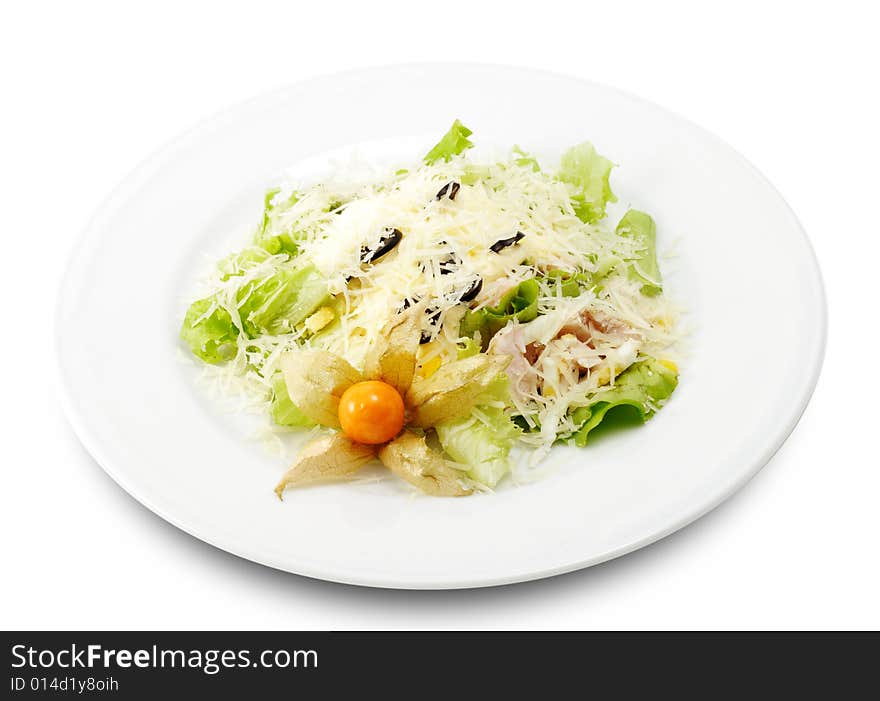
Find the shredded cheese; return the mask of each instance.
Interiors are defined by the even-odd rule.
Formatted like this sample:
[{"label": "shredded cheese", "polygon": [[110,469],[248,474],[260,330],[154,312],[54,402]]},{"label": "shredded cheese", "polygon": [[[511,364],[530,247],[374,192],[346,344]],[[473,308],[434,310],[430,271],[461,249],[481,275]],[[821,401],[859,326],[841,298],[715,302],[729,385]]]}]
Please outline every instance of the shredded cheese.
[{"label": "shredded cheese", "polygon": [[[481,167],[475,180],[473,167],[461,156],[430,165],[419,164],[354,186],[327,182],[277,193],[270,201],[276,206],[263,224],[266,236],[281,236],[295,231],[299,263],[314,266],[326,280],[333,303],[316,311],[298,328],[287,328],[285,334],[237,337],[237,353],[229,363],[211,368],[213,378],[259,401],[271,400],[271,380],[283,352],[296,344],[318,347],[342,356],[358,368],[386,322],[403,307],[425,298],[429,302],[424,331],[430,341],[420,347],[417,374],[426,378],[457,355],[459,322],[466,311],[495,305],[503,295],[524,280],[539,278],[538,317],[526,324],[510,323],[493,337],[488,352],[510,354],[511,397],[516,413],[537,432],[523,434],[523,442],[536,449],[537,462],[556,440],[576,430],[569,413],[609,385],[643,353],[658,356],[674,345],[677,311],[664,295],[647,296],[623,273],[604,277],[601,287],[585,288],[575,297],[564,295],[559,279],[545,275],[551,270],[594,273],[603,261],[635,258],[634,241],[617,235],[609,222],[583,223],[572,210],[571,186],[544,172],[510,161]],[[240,308],[287,255],[280,254],[249,262],[227,279],[215,276],[210,288],[217,301],[204,315],[205,319],[221,307],[241,330]],[[391,249],[378,256],[394,232],[401,234]],[[498,242],[519,239],[503,247]]]},{"label": "shredded cheese", "polygon": [[[343,296],[345,301],[340,324],[333,333],[321,338],[320,344],[358,366],[384,324],[407,300],[428,298],[439,315],[436,327],[446,327],[450,311],[460,307],[461,298],[478,278],[483,285],[473,307],[492,304],[518,282],[534,276],[538,269],[589,270],[594,256],[609,255],[621,242],[612,231],[580,222],[571,208],[568,186],[548,175],[506,162],[490,166],[476,184],[462,184],[453,199],[435,196],[448,182],[461,182],[467,166],[462,157],[448,162],[416,167],[394,181],[365,185],[325,226],[308,230],[301,257],[315,265],[327,279],[331,293]],[[372,264],[362,262],[362,248],[375,246],[378,239],[388,227],[403,233],[396,248]],[[490,246],[521,231],[522,239],[497,253]]]}]

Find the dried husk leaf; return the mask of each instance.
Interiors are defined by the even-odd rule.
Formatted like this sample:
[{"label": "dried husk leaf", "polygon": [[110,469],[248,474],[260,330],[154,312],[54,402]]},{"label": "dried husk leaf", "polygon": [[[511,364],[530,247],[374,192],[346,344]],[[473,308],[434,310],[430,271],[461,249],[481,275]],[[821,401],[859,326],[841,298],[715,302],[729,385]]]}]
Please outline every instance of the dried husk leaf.
[{"label": "dried husk leaf", "polygon": [[448,465],[442,455],[428,446],[424,437],[407,430],[397,438],[380,449],[378,455],[381,462],[396,475],[430,495],[435,496],[467,496],[474,490],[463,487],[459,481],[463,474]]},{"label": "dried husk leaf", "polygon": [[286,353],[281,359],[280,364],[291,401],[303,414],[316,423],[335,428],[339,428],[338,409],[340,397],[347,388],[362,379],[361,374],[344,359],[334,354],[316,350],[299,350]]},{"label": "dried husk leaf", "polygon": [[383,328],[365,361],[364,375],[369,378],[383,381],[393,386],[403,395],[408,391],[413,379],[416,363],[416,358],[421,332],[421,324],[427,302],[422,301],[395,315]]},{"label": "dried husk leaf", "polygon": [[355,473],[375,456],[375,447],[354,443],[341,432],[315,438],[303,447],[296,459],[274,489],[280,499],[283,492],[288,486],[294,486],[352,479]]},{"label": "dried husk leaf", "polygon": [[419,427],[431,427],[445,421],[468,415],[495,378],[505,370],[511,359],[509,355],[496,355],[478,354],[440,367],[435,373],[425,380],[416,380],[411,387],[406,399],[412,413],[408,424]]}]

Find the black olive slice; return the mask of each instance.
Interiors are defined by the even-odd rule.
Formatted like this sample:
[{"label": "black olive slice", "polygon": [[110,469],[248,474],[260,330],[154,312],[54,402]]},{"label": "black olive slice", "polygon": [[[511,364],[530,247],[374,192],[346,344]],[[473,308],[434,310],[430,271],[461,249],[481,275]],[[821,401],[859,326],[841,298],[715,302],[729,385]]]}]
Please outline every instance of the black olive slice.
[{"label": "black olive slice", "polygon": [[452,181],[443,186],[437,193],[435,197],[436,200],[440,200],[448,197],[449,200],[454,200],[461,186],[458,182]]},{"label": "black olive slice", "polygon": [[428,307],[425,311],[427,318],[427,323],[430,329],[422,330],[420,336],[420,344],[425,344],[431,341],[434,337],[436,333],[441,314],[440,308],[435,307]]},{"label": "black olive slice", "polygon": [[[426,330],[422,330],[420,336],[420,344],[426,344],[432,340],[435,334],[437,325],[440,319],[441,314],[440,309],[435,306],[428,306],[425,310],[427,324],[430,328]],[[419,301],[418,297],[412,299],[408,298],[404,299],[400,307],[398,308],[397,313],[401,313]]]},{"label": "black olive slice", "polygon": [[363,245],[360,250],[361,261],[364,263],[370,263],[374,262],[388,253],[398,245],[402,238],[402,232],[397,229],[388,228],[380,238],[377,246],[373,249]]},{"label": "black olive slice", "polygon": [[467,289],[459,298],[461,302],[469,302],[475,299],[481,290],[483,285],[483,281],[481,277],[476,277],[472,284]]},{"label": "black olive slice", "polygon": [[509,238],[499,240],[489,247],[496,254],[501,252],[505,248],[517,243],[525,237],[524,233],[518,231],[515,235]]},{"label": "black olive slice", "polygon": [[448,254],[442,259],[439,262],[440,275],[453,273],[457,268],[461,266],[462,261],[456,253],[453,252]]}]

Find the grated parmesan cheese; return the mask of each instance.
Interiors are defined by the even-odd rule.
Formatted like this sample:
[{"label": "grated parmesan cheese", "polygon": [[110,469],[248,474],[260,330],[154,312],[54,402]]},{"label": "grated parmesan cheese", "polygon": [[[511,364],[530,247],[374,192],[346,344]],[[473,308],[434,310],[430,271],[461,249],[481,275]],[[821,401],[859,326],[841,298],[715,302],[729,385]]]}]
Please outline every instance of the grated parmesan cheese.
[{"label": "grated parmesan cheese", "polygon": [[[633,239],[618,236],[607,219],[591,225],[580,220],[572,209],[571,186],[544,172],[508,160],[480,168],[478,179],[464,155],[430,165],[418,164],[357,185],[328,182],[278,193],[270,201],[276,206],[264,224],[267,237],[296,232],[299,262],[313,265],[326,280],[333,305],[322,307],[299,327],[277,335],[237,336],[237,352],[230,362],[209,368],[213,380],[263,403],[272,398],[271,380],[282,354],[295,345],[318,347],[342,356],[358,368],[386,322],[403,306],[427,298],[435,323],[424,328],[431,340],[420,347],[417,372],[424,378],[457,356],[459,323],[466,310],[494,306],[504,294],[523,281],[539,277],[538,317],[529,323],[511,323],[494,335],[488,352],[510,354],[511,399],[523,422],[539,431],[523,434],[522,443],[535,449],[537,462],[556,440],[576,431],[569,414],[613,382],[642,353],[658,357],[675,343],[676,310],[663,294],[651,298],[639,292],[640,285],[617,273],[603,279],[601,288],[583,289],[577,297],[564,297],[559,280],[543,275],[549,271],[598,272],[601,262],[636,258]],[[228,279],[213,278],[210,289],[217,301],[203,316],[208,318],[218,306],[228,313],[239,330],[243,327],[239,312],[248,297],[238,298],[238,291],[251,284],[250,294],[288,255],[268,255],[262,260],[250,262]],[[402,234],[395,248],[373,262],[364,262],[364,252],[376,251],[382,236],[395,229]],[[576,335],[586,319],[603,321],[590,327],[589,344]],[[463,304],[462,298],[478,279],[482,286],[475,298]],[[495,253],[492,246],[519,233],[525,236]],[[450,182],[461,184],[452,197],[437,195]]]}]

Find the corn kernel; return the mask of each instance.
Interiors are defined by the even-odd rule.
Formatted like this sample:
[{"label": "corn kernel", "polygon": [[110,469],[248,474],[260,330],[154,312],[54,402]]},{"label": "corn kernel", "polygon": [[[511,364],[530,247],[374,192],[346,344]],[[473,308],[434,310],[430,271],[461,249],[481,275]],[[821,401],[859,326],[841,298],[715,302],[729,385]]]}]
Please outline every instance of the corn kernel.
[{"label": "corn kernel", "polygon": [[678,366],[674,362],[668,359],[662,359],[658,361],[659,363],[677,375],[679,371]]},{"label": "corn kernel", "polygon": [[332,308],[325,306],[318,310],[306,319],[305,324],[306,328],[312,333],[316,333],[327,326],[335,318],[335,314]]},{"label": "corn kernel", "polygon": [[426,379],[435,373],[440,367],[442,363],[442,360],[440,356],[435,356],[420,367],[419,374],[422,378]]}]

